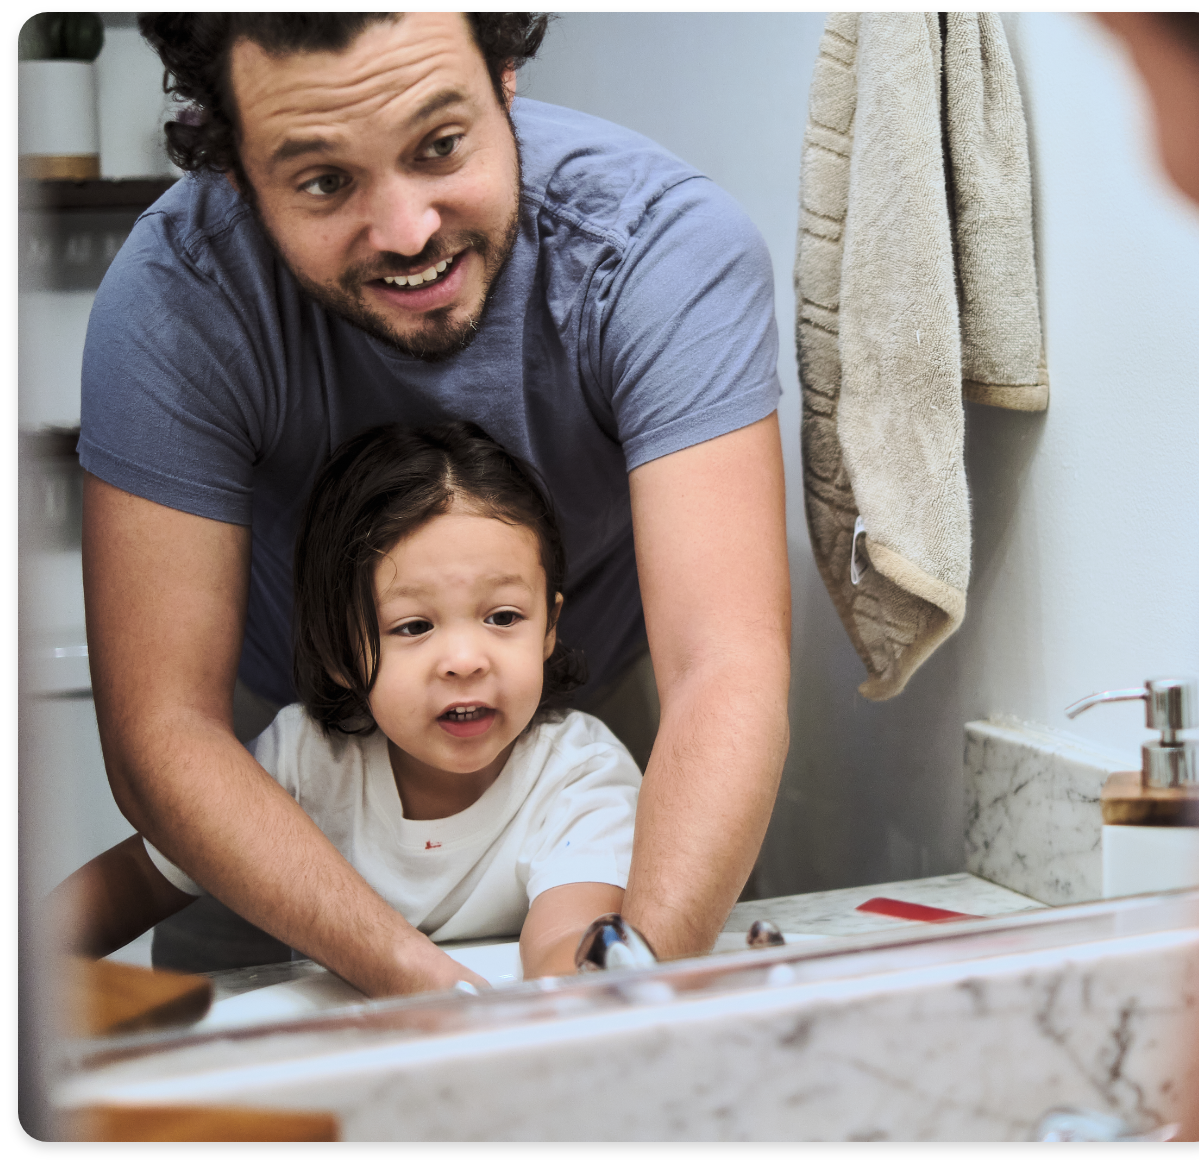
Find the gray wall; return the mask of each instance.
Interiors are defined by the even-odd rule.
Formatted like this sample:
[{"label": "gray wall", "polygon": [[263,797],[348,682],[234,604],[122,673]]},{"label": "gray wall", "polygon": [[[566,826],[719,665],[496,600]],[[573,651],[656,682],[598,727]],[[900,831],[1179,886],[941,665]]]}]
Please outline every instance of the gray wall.
[{"label": "gray wall", "polygon": [[803,519],[791,285],[801,142],[809,83],[824,17],[817,14],[603,14],[563,15],[520,85],[527,95],[592,112],[642,131],[701,169],[737,197],[762,231],[774,260],[784,396],[780,409],[788,476],[788,523],[794,606],[792,747],[758,875],[757,894],[772,895],[944,873],[963,869],[962,726],[969,719],[1004,716],[1072,732],[1134,763],[1144,723],[1137,706],[1113,706],[1071,726],[1063,706],[1100,687],[1128,686],[1156,673],[1199,671],[1198,539],[1199,475],[1194,468],[1199,404],[1193,381],[1199,350],[1199,220],[1158,174],[1143,123],[1140,93],[1120,56],[1086,17],[1030,14],[1006,18],[1029,117],[1043,305],[1053,399],[1044,417],[967,407],[967,468],[973,501],[974,565],[965,623],[896,699],[876,706],[855,694],[865,675],[815,571]]}]

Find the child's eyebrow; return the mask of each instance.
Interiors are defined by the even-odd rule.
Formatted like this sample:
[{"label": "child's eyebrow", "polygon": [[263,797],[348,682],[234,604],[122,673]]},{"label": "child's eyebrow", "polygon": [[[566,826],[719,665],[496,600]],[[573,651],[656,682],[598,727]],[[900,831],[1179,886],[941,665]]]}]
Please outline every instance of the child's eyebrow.
[{"label": "child's eyebrow", "polygon": [[[395,598],[422,598],[436,593],[439,588],[430,585],[394,583],[382,588],[379,594],[380,601]],[[482,585],[493,588],[508,586],[518,586],[535,593],[537,589],[528,579],[518,574],[498,574],[484,577],[479,581]]]},{"label": "child's eyebrow", "polygon": [[507,574],[487,577],[484,581],[490,585],[496,587],[510,585],[519,585],[532,590],[534,589],[527,579],[521,575]]}]

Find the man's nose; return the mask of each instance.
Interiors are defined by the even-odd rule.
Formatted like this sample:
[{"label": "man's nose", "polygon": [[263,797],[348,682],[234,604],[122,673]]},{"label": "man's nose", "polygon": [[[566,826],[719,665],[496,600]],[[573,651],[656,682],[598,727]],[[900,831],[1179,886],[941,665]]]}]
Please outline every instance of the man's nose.
[{"label": "man's nose", "polygon": [[441,225],[441,219],[424,184],[409,177],[393,174],[374,185],[369,206],[370,218],[368,240],[373,249],[408,256],[418,256]]}]

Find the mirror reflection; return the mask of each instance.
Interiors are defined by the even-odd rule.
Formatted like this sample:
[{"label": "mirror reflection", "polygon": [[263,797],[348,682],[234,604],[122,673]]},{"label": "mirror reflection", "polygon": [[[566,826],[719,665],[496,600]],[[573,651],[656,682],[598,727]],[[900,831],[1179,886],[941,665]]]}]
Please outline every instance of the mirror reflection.
[{"label": "mirror reflection", "polygon": [[[1187,516],[1199,505],[1192,453],[1199,227],[1178,163],[1157,156],[1131,32],[1085,16],[958,14],[332,14],[279,17],[214,12],[33,24],[21,40],[20,351],[22,961],[51,972],[27,992],[38,1024],[23,1110],[56,1122],[55,1089],[92,1055],[204,1055],[205,1035],[350,1017],[499,1016],[500,998],[606,1000],[604,984],[665,984],[622,1001],[663,1007],[690,992],[787,987],[773,966],[825,977],[892,974],[910,948],[948,962],[1081,909],[1097,943],[1106,902],[1199,886],[1195,739],[1199,641]],[[1131,1137],[1178,1116],[1082,1085],[1061,1103],[1115,1114]],[[1183,933],[1186,907],[1162,908],[1152,927]],[[1109,697],[1080,721],[1067,709],[1092,693]],[[934,1119],[884,1136],[939,1137]],[[1033,1129],[1041,1110],[978,1137]]]}]

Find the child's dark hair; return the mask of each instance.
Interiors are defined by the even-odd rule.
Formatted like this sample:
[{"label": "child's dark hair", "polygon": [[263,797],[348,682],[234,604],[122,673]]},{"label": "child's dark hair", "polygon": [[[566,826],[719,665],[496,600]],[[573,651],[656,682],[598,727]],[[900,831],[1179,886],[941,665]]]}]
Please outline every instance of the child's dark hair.
[{"label": "child's dark hair", "polygon": [[[305,508],[294,562],[294,680],[301,702],[326,732],[363,733],[375,729],[368,699],[379,669],[380,639],[374,592],[375,565],[397,542],[434,517],[448,512],[456,498],[482,514],[529,528],[537,537],[551,618],[556,594],[564,590],[565,554],[553,507],[533,468],[505,450],[472,422],[457,422],[419,432],[395,424],[372,428],[342,443],[321,471]],[[565,696],[587,680],[583,657],[558,641],[546,664],[540,710],[563,704]]]}]

